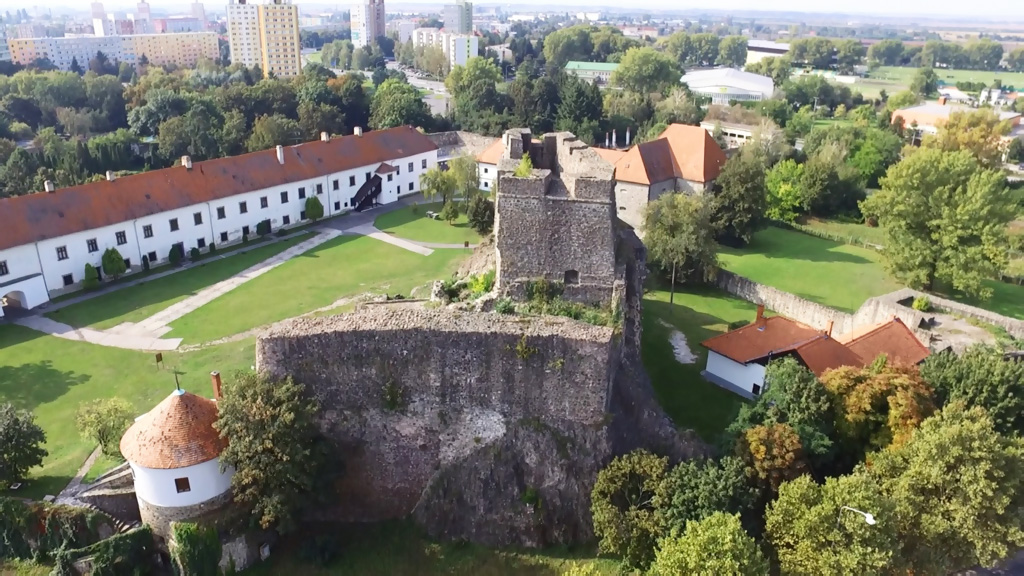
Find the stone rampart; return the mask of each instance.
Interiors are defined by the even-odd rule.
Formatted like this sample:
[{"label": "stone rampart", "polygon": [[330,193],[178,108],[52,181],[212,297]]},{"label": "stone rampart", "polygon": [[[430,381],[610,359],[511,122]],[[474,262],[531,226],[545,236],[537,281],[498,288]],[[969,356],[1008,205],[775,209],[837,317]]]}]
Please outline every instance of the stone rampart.
[{"label": "stone rampart", "polygon": [[232,491],[228,490],[222,494],[197,505],[176,507],[163,507],[146,502],[143,498],[136,497],[142,522],[150,526],[154,535],[166,540],[171,537],[170,523],[187,521],[198,522],[207,520],[229,507],[232,501]]}]

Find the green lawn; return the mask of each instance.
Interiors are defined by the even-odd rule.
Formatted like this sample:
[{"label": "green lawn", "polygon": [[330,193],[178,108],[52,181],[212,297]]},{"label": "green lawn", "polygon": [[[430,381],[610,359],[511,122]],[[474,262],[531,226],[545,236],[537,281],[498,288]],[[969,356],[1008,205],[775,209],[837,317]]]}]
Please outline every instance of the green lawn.
[{"label": "green lawn", "polygon": [[849,239],[849,243],[857,244],[863,242],[884,246],[885,240],[885,232],[879,227],[870,227],[862,223],[820,219],[812,217],[808,217],[803,225],[835,235]]},{"label": "green lawn", "polygon": [[480,235],[469,226],[466,214],[461,214],[453,226],[443,221],[429,218],[424,214],[428,211],[440,212],[443,205],[439,202],[404,207],[382,215],[376,219],[374,225],[380,230],[404,239],[425,242],[448,243],[461,244],[466,241],[475,244],[480,240]]},{"label": "green lawn", "polygon": [[[954,85],[959,81],[982,82],[988,86],[996,79],[1000,79],[1004,86],[1012,86],[1018,89],[1024,88],[1024,73],[1017,73],[1000,71],[961,70],[955,69],[934,69],[937,75],[946,85]],[[884,66],[870,73],[870,78],[879,80],[892,82],[903,87],[909,86],[919,68],[909,67],[894,67]]]},{"label": "green lawn", "polygon": [[112,457],[100,454],[82,480],[86,483],[90,483],[108,471],[124,463],[124,458],[119,456]]},{"label": "green lawn", "polygon": [[408,295],[412,288],[436,279],[448,277],[457,269],[458,262],[470,252],[461,249],[437,250],[427,257],[367,237],[345,235],[323,244],[242,285],[171,324],[172,331],[164,337],[171,338],[179,337],[190,343],[200,343],[243,332],[249,329],[299,315],[330,304],[343,297],[355,295],[386,286],[389,293]]},{"label": "green lawn", "polygon": [[78,327],[93,327],[99,329],[108,329],[124,322],[138,322],[182,300],[211,285],[228,278],[309,238],[305,233],[297,237],[261,246],[240,254],[233,254],[222,259],[205,260],[187,269],[165,277],[105,294],[46,314],[49,318]]},{"label": "green lawn", "polygon": [[74,425],[75,413],[79,405],[97,398],[121,397],[131,402],[140,413],[150,409],[174,389],[173,368],[177,368],[183,387],[210,396],[209,372],[215,369],[227,374],[252,366],[254,359],[254,339],[209,348],[188,354],[164,352],[164,369],[158,369],[151,354],[98,346],[51,337],[14,325],[0,325],[0,400],[32,411],[47,435],[46,449],[50,452],[42,467],[31,471],[29,481],[15,495],[39,498],[47,494],[57,494],[73,476],[95,446],[80,437]]},{"label": "green lawn", "polygon": [[[689,289],[675,294],[674,304],[669,306],[669,292],[665,290],[650,291],[645,295],[644,304],[642,354],[644,365],[650,377],[659,403],[679,428],[695,430],[706,442],[714,443],[724,429],[735,418],[744,399],[703,379],[700,375],[706,364],[707,351],[700,344],[703,340],[727,331],[728,323],[755,318],[756,310],[753,304],[713,289]],[[694,364],[682,364],[677,361],[669,339],[674,327],[686,336],[688,347],[697,356]]]},{"label": "green lawn", "polygon": [[304,55],[308,63],[315,63],[322,64],[322,52],[309,53],[311,54]]},{"label": "green lawn", "polygon": [[719,256],[724,268],[755,281],[766,284],[828,306],[854,313],[866,299],[899,289],[900,285],[889,277],[883,268],[881,255],[873,250],[838,243],[794,231],[770,227],[756,233],[751,243],[742,249],[723,248]]},{"label": "green lawn", "polygon": [[[309,528],[307,532],[292,535],[274,550],[271,559],[246,571],[254,576],[289,574],[308,576],[348,575],[373,576],[558,576],[575,563],[594,567],[593,576],[611,576],[621,574],[618,561],[609,559],[595,559],[593,550],[571,550],[556,548],[537,551],[495,550],[467,543],[437,543],[428,539],[411,523],[403,521],[343,526],[324,525]],[[300,547],[318,534],[330,533],[337,538],[337,557],[326,567],[300,561]]]}]

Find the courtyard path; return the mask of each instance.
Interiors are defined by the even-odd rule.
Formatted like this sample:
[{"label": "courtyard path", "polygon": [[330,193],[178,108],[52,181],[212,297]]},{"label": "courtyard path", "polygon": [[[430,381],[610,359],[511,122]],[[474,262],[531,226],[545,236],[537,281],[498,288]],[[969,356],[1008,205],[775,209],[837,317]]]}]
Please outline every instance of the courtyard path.
[{"label": "courtyard path", "polygon": [[110,347],[142,351],[167,351],[176,350],[182,339],[163,339],[155,336],[131,335],[119,334],[87,328],[76,328],[50,319],[40,315],[34,315],[16,319],[12,322],[18,325],[59,338]]},{"label": "courtyard path", "polygon": [[[371,224],[365,224],[363,225],[350,228],[346,232],[363,235],[395,246],[424,256],[428,256],[433,253],[432,249],[421,244],[400,238],[384,233]],[[454,246],[461,248],[461,245]]]}]

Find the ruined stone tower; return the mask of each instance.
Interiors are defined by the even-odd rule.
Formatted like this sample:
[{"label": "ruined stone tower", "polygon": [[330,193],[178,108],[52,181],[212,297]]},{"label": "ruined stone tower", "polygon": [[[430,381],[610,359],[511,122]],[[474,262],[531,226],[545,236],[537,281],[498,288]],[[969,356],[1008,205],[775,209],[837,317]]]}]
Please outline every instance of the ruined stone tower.
[{"label": "ruined stone tower", "polygon": [[[615,297],[617,284],[621,286],[621,275],[616,270],[616,243],[614,185],[614,168],[572,134],[567,132],[546,134],[537,142],[528,129],[512,129],[503,134],[505,149],[498,165],[498,183],[495,210],[497,284],[500,291],[515,298],[521,298],[526,283],[539,279],[564,283],[564,298],[594,305],[609,304]],[[525,153],[529,155],[535,170],[528,177],[517,177],[514,173]]]}]

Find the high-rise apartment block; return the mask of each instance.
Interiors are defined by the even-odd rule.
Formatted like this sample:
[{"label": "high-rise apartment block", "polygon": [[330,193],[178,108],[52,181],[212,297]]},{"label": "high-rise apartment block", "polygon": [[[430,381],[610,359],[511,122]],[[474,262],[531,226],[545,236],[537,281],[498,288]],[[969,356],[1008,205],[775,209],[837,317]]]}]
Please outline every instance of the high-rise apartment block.
[{"label": "high-rise apartment block", "polygon": [[205,8],[202,2],[197,1],[192,3],[191,7],[192,13],[192,17],[200,21],[203,30],[205,31],[208,23],[205,12]]},{"label": "high-rise apartment block", "polygon": [[259,65],[265,74],[272,73],[279,77],[291,77],[301,73],[301,51],[298,7],[292,4],[290,0],[268,0],[262,4],[251,3],[246,0],[232,0],[227,7],[229,44],[232,63],[241,63],[248,67]]},{"label": "high-rise apartment block", "polygon": [[98,51],[103,53],[112,61],[119,61],[134,65],[144,55],[151,64],[160,65],[194,66],[202,59],[216,60],[219,56],[217,34],[212,32],[196,32],[175,34],[142,34],[128,35],[11,39],[9,43],[12,61],[26,66],[38,58],[47,58],[60,70],[70,70],[73,61],[77,61],[80,67],[85,68]]},{"label": "high-rise apartment block", "polygon": [[136,34],[154,33],[152,21],[152,17],[149,4],[144,0],[137,4],[137,12],[134,17],[134,29]]},{"label": "high-rise apartment block", "polygon": [[453,4],[446,4],[443,9],[444,25],[444,30],[449,33],[454,34],[468,34],[472,33],[473,27],[473,4],[464,0],[458,0]]},{"label": "high-rise apartment block", "polygon": [[360,0],[360,2],[354,5],[351,10],[351,37],[354,47],[358,48],[373,44],[379,36],[385,36],[385,29],[386,21],[384,0]]},{"label": "high-rise apartment block", "polygon": [[6,28],[0,24],[0,61],[11,61],[12,57],[8,47],[6,35]]},{"label": "high-rise apartment block", "polygon": [[93,20],[100,19],[106,19],[106,14],[102,2],[91,2],[91,17]]},{"label": "high-rise apartment block", "polygon": [[[453,34],[434,28],[417,28],[412,35],[413,45],[417,47],[422,46],[432,46],[441,50],[447,58],[451,67],[458,65],[466,65],[468,59],[478,55],[479,45],[479,40],[477,36],[470,34]],[[426,72],[436,72],[431,70]]]}]

